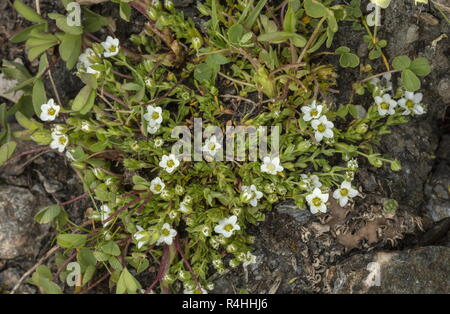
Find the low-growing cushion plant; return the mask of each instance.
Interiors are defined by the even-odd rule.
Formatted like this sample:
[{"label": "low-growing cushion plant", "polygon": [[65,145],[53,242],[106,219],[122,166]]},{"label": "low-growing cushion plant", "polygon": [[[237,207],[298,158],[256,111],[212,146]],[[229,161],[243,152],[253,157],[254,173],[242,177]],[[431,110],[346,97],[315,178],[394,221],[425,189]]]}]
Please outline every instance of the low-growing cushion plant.
[{"label": "low-growing cushion plant", "polygon": [[[293,199],[300,210],[308,210],[317,215],[327,212],[331,198],[341,206],[348,206],[361,192],[354,181],[359,159],[366,159],[375,167],[389,166],[395,172],[401,168],[400,163],[377,154],[376,147],[391,126],[407,122],[409,117],[424,114],[419,76],[426,76],[430,71],[427,59],[402,56],[393,59],[392,70],[382,50],[387,43],[381,42],[362,14],[359,1],[335,5],[333,1],[304,0],[272,1],[207,0],[198,4],[196,24],[170,1],[116,1],[121,18],[129,21],[134,9],[147,19],[140,32],[121,39],[105,31],[111,21],[83,6],[79,26],[73,26],[63,14],[50,13],[47,20],[17,0],[15,6],[19,13],[34,24],[13,38],[13,42],[26,42],[29,60],[40,59],[38,72],[33,76],[21,64],[4,61],[3,73],[16,80],[23,95],[19,103],[8,109],[5,104],[0,107],[1,141],[0,162],[4,163],[14,154],[14,137],[33,140],[41,146],[31,152],[54,150],[67,159],[83,185],[85,193],[71,200],[44,208],[35,216],[39,223],[53,223],[58,232],[55,248],[56,266],[53,272],[46,266],[40,265],[29,281],[46,293],[61,293],[66,282],[78,293],[87,291],[106,280],[117,293],[159,293],[164,292],[206,293],[214,287],[208,279],[214,272],[223,273],[228,268],[245,267],[257,261],[251,250],[255,239],[247,231],[249,225],[256,225],[280,201]],[[261,137],[263,126],[277,126],[280,131],[278,155],[268,154],[257,159],[216,160],[215,156],[226,147],[223,139],[210,134],[201,139],[201,160],[181,158],[172,152],[172,146],[180,140],[172,134],[176,127],[194,128],[195,119],[202,119],[203,127],[216,126],[225,134],[227,126],[255,128]],[[369,64],[361,64],[361,80],[353,84],[353,98],[344,103],[333,102],[338,76],[336,67],[330,63],[334,58],[343,68],[359,66],[361,59],[346,46],[331,50],[333,39],[341,23],[353,23],[354,30],[367,28],[369,46],[376,50],[369,59],[381,57],[387,70],[376,75]],[[43,83],[60,57],[85,85],[69,103],[61,103],[55,87],[53,99],[48,97]],[[63,207],[89,196],[93,206],[86,211],[87,220],[80,225],[74,224]],[[8,115],[13,115],[24,130],[13,133],[7,123]],[[147,286],[135,278],[147,278]]]}]

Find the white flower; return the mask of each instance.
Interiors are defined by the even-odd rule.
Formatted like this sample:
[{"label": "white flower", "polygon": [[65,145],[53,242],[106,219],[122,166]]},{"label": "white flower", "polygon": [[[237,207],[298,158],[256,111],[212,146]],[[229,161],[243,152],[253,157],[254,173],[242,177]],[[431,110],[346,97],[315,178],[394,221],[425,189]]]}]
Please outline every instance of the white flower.
[{"label": "white flower", "polygon": [[243,186],[241,187],[242,191],[241,198],[244,202],[248,202],[251,206],[256,207],[258,203],[258,200],[262,198],[263,197],[263,193],[257,190],[256,186],[254,185],[250,185],[252,186]]},{"label": "white flower", "polygon": [[149,105],[148,107],[147,105],[147,114],[146,112],[143,116],[146,121],[147,121],[149,126],[154,127],[158,126],[162,123],[163,119],[162,114],[162,108],[160,107],[154,107]]},{"label": "white flower", "polygon": [[281,166],[280,162],[280,158],[279,157],[275,157],[272,159],[269,157],[267,156],[263,158],[263,164],[261,164],[261,171],[264,172],[274,175],[275,175],[279,172],[283,171],[285,169]]},{"label": "white flower", "polygon": [[302,181],[307,185],[312,188],[320,188],[322,185],[318,176],[316,175],[311,175],[301,174]]},{"label": "white flower", "polygon": [[138,231],[135,233],[134,233],[133,237],[137,242],[137,248],[139,249],[143,247],[144,245],[148,243],[151,237],[151,236],[150,232],[145,230],[141,227],[137,225],[136,226],[136,227]]},{"label": "white flower", "polygon": [[[100,207],[100,220],[103,221],[107,219],[111,216],[112,212],[111,208],[108,205],[104,204],[101,206]],[[109,225],[112,221],[112,220],[109,221],[103,224],[105,227]]]},{"label": "white flower", "polygon": [[203,147],[203,151],[208,153],[209,155],[214,156],[222,147],[222,146],[218,141],[215,135],[213,135],[213,136],[205,141],[205,145]]},{"label": "white flower", "polygon": [[311,105],[307,106],[303,106],[301,109],[304,114],[303,118],[305,121],[309,121],[313,119],[318,119],[320,116],[322,112],[323,106],[321,105],[317,105],[315,100]]},{"label": "white flower", "polygon": [[163,156],[161,162],[160,160],[159,166],[165,169],[168,173],[172,173],[180,164],[180,162],[173,153],[169,155],[165,155]]},{"label": "white flower", "polygon": [[86,121],[82,121],[81,126],[81,130],[85,132],[90,132],[91,128],[91,127],[90,123]]},{"label": "white flower", "polygon": [[183,214],[187,214],[191,213],[192,209],[191,205],[190,204],[190,203],[185,200],[183,200],[180,204],[179,211],[183,213]]},{"label": "white flower", "polygon": [[41,109],[40,119],[43,121],[53,121],[58,115],[60,110],[60,106],[54,104],[54,100],[50,99],[46,104],[42,104],[40,109]]},{"label": "white flower", "polygon": [[348,203],[349,199],[354,197],[358,195],[358,191],[352,188],[351,183],[352,182],[347,181],[343,181],[341,184],[340,188],[335,190],[333,194],[334,198],[339,201],[339,205],[342,207],[346,205]]},{"label": "white flower", "polygon": [[387,73],[382,76],[382,79],[378,78],[374,78],[369,82],[373,85],[383,94],[392,90],[393,89],[393,85],[391,81],[391,77],[392,77],[391,73]]},{"label": "white flower", "polygon": [[397,106],[397,102],[394,100],[390,98],[392,97],[388,94],[384,94],[381,98],[380,96],[375,96],[374,100],[377,105],[378,112],[380,116],[384,116],[388,114],[391,115],[395,113],[395,107]]},{"label": "white flower", "polygon": [[56,149],[61,153],[63,152],[68,144],[68,136],[64,134],[55,131],[51,133],[52,141],[50,144],[50,148],[55,149]]},{"label": "white flower", "polygon": [[243,267],[246,267],[252,264],[255,264],[256,262],[256,256],[251,253],[252,252],[247,252],[244,259],[243,260]]},{"label": "white flower", "polygon": [[240,230],[240,226],[237,223],[237,216],[234,215],[227,218],[225,218],[219,221],[218,225],[215,226],[214,231],[217,233],[222,234],[225,238],[229,238],[233,233],[234,231],[239,230]]},{"label": "white flower", "polygon": [[348,168],[354,171],[358,169],[359,165],[358,166],[358,161],[355,159],[350,159],[347,163],[347,168]]},{"label": "white flower", "polygon": [[207,290],[201,287],[199,287],[193,290],[186,289],[184,290],[184,294],[208,294]]},{"label": "white flower", "polygon": [[210,236],[210,228],[207,226],[203,226],[201,230],[202,234],[206,237]]},{"label": "white flower", "polygon": [[78,71],[83,72],[90,74],[98,75],[100,72],[92,68],[92,66],[98,64],[93,62],[92,62],[93,57],[97,56],[96,55],[94,51],[90,48],[87,48],[84,53],[82,53],[79,57],[79,61],[77,65],[77,67]]},{"label": "white flower", "polygon": [[168,245],[172,245],[173,241],[173,238],[177,235],[177,231],[176,230],[171,228],[171,226],[167,223],[165,223],[162,228],[160,233],[160,237],[157,242],[156,244],[158,245],[162,243],[164,243]]},{"label": "white flower", "polygon": [[106,40],[107,41],[102,42],[101,44],[103,47],[105,51],[104,53],[104,57],[108,58],[117,55],[119,52],[119,39],[108,36]]},{"label": "white flower", "polygon": [[164,140],[161,138],[156,138],[154,141],[155,148],[156,147],[160,147],[164,144]]},{"label": "white flower", "polygon": [[326,202],[327,202],[329,197],[328,193],[322,193],[320,189],[319,188],[315,188],[312,193],[306,196],[306,200],[310,206],[310,210],[312,214],[315,214],[320,211],[320,212],[325,213],[327,210],[326,206]]},{"label": "white flower", "polygon": [[147,125],[147,132],[150,134],[154,134],[159,130],[160,126],[161,125],[157,125],[153,126]]},{"label": "white flower", "polygon": [[421,103],[423,97],[423,93],[416,93],[406,91],[404,95],[404,97],[399,100],[398,101],[398,105],[404,109],[406,110],[401,114],[406,115],[412,114],[421,115],[425,113],[425,111]]},{"label": "white flower", "polygon": [[150,188],[151,192],[155,194],[159,194],[164,191],[165,185],[163,181],[158,177],[155,177],[150,183]]},{"label": "white flower", "polygon": [[318,119],[312,120],[311,125],[315,131],[315,137],[316,141],[320,142],[324,137],[327,138],[333,138],[334,135],[333,130],[334,124],[328,120],[326,116],[322,116]]}]

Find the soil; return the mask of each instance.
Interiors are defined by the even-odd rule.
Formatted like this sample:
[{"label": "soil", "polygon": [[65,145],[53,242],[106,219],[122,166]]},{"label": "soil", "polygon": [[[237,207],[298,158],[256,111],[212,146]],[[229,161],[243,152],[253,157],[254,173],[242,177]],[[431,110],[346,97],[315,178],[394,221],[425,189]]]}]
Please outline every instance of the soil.
[{"label": "soil", "polygon": [[[404,54],[412,57],[426,56],[432,64],[432,73],[423,81],[424,102],[429,105],[427,115],[414,118],[407,124],[393,128],[392,133],[383,137],[378,148],[384,155],[398,159],[404,168],[397,173],[385,168],[378,169],[363,163],[358,179],[365,197],[357,201],[350,212],[334,204],[328,215],[314,216],[297,208],[289,202],[278,205],[261,225],[250,228],[256,239],[254,253],[257,257],[257,263],[243,270],[235,269],[222,276],[213,275],[217,293],[235,293],[242,289],[256,293],[281,293],[350,292],[354,293],[379,292],[449,292],[448,263],[438,263],[443,259],[448,261],[450,246],[450,61],[450,26],[433,6],[422,5],[414,6],[413,1],[401,1],[393,0],[389,8],[383,11],[379,36],[389,42],[386,51],[388,59]],[[28,230],[18,230],[27,244],[20,242],[17,238],[9,239],[9,253],[0,252],[0,290],[8,291],[17,281],[52,245],[53,229],[37,228],[30,219],[42,206],[71,199],[83,192],[76,176],[57,153],[45,153],[36,158],[28,157],[18,160],[7,169],[0,167],[0,208],[2,198],[9,202],[18,192],[27,195],[30,206],[24,221],[31,226]],[[16,15],[9,0],[0,2],[0,59],[13,60],[20,57],[31,71],[36,71],[36,64],[28,62],[23,45],[8,43],[8,38],[29,24]],[[384,257],[382,266],[388,276],[390,289],[369,290],[366,285],[351,285],[367,275],[366,264],[379,258]],[[343,23],[337,35],[334,46],[348,46],[361,57],[362,64],[367,62],[367,49],[361,40],[364,31],[354,32],[350,23]],[[52,70],[61,98],[65,101],[75,96],[82,85],[60,62]],[[338,70],[339,77],[336,89],[341,92],[334,96],[336,103],[346,103],[349,99],[352,83],[361,78],[358,69]],[[139,31],[144,21],[136,12],[131,25],[117,22],[117,36],[122,40]],[[89,203],[86,199],[67,206],[67,210],[75,222],[80,222]],[[400,205],[394,217],[389,217],[381,210],[385,199],[396,199]],[[92,6],[93,10],[105,15],[118,17],[116,7],[112,4]],[[42,12],[63,11],[58,1],[40,0]],[[410,287],[405,282],[408,276],[431,283],[422,290]],[[37,293],[36,288],[23,283],[18,293]],[[371,97],[358,95],[353,102],[368,104]],[[183,8],[190,17],[194,13],[188,2],[183,2]],[[398,263],[412,265],[402,273],[396,271]],[[19,152],[32,148],[32,143],[20,143]],[[436,260],[437,268],[426,267],[424,260]],[[107,287],[99,287],[91,293],[107,293]],[[8,223],[0,219],[0,233]],[[337,59],[330,57],[327,61],[337,66]],[[379,72],[383,71],[383,65],[380,61],[376,66]],[[23,0],[34,8],[35,1]],[[363,1],[363,9],[368,1]],[[193,16],[200,25],[200,20]]]}]

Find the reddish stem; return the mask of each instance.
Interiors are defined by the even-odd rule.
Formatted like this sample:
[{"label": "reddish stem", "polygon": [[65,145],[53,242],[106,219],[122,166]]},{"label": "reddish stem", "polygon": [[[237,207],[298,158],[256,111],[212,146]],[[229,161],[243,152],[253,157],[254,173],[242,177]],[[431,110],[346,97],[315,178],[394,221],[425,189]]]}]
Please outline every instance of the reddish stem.
[{"label": "reddish stem", "polygon": [[184,255],[184,254],[180,246],[179,239],[179,237],[177,236],[174,241],[176,250],[177,250],[181,257],[186,267],[192,275],[198,287],[200,287],[200,284],[196,275],[191,266],[189,262]]},{"label": "reddish stem", "polygon": [[160,266],[155,280],[145,292],[145,294],[147,294],[155,287],[157,283],[161,281],[165,273],[169,259],[169,249],[168,245],[165,245],[164,248],[163,255],[161,259]]},{"label": "reddish stem", "polygon": [[39,146],[41,147],[34,148],[23,152],[18,155],[12,157],[8,162],[8,163],[12,161],[13,160],[17,159],[30,154],[45,151],[45,150],[49,151],[52,149],[47,146]]},{"label": "reddish stem", "polygon": [[137,197],[132,201],[125,205],[109,217],[101,222],[103,223],[104,224],[110,221],[116,217],[124,211],[133,205],[137,203],[142,200],[142,196],[138,196],[140,197]]},{"label": "reddish stem", "polygon": [[58,204],[61,206],[63,206],[68,205],[77,201],[81,199],[86,197],[88,194],[88,192],[86,192],[76,197],[75,198],[65,202],[61,203]]}]

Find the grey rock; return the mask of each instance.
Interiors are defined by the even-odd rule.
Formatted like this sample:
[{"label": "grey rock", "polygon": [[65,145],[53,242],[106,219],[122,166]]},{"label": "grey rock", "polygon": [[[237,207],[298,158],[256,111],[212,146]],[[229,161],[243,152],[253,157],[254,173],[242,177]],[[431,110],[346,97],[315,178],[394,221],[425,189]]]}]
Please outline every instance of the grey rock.
[{"label": "grey rock", "polygon": [[[354,255],[338,265],[330,268],[327,278],[329,284],[332,288],[332,292],[337,293],[398,293],[402,294],[423,293],[427,294],[436,293],[450,293],[450,278],[448,275],[450,272],[450,248],[439,246],[431,246],[412,250],[393,252],[382,252]],[[377,285],[375,280],[370,280],[370,273],[379,275],[379,285]]]},{"label": "grey rock", "polygon": [[407,30],[406,37],[406,43],[409,44],[410,44],[418,40],[419,38],[419,26],[418,26],[414,24],[412,26],[411,24]]},{"label": "grey rock", "polygon": [[427,213],[431,218],[432,220],[436,222],[448,217],[450,217],[450,167],[445,161],[441,161],[437,166],[431,178],[425,187],[425,192],[427,196],[428,200],[426,204]]},{"label": "grey rock", "polygon": [[0,259],[12,259],[21,256],[35,256],[38,252],[40,239],[45,236],[48,230],[48,226],[38,224],[32,219],[37,212],[40,201],[28,190],[23,188],[11,186],[0,185]]},{"label": "grey rock", "polygon": [[296,206],[293,201],[286,201],[275,206],[276,211],[281,214],[285,214],[290,216],[292,217],[297,221],[301,223],[305,223],[309,221],[313,216],[310,212],[310,211],[305,208],[306,209],[301,209]]},{"label": "grey rock", "polygon": [[[2,290],[7,290],[3,292],[7,292],[10,291],[19,280],[23,272],[18,269],[14,267],[10,267],[2,272],[0,272],[0,292],[2,292]],[[37,292],[37,290],[32,286],[25,283],[24,283],[18,288],[17,293],[22,294],[33,294]]]}]

